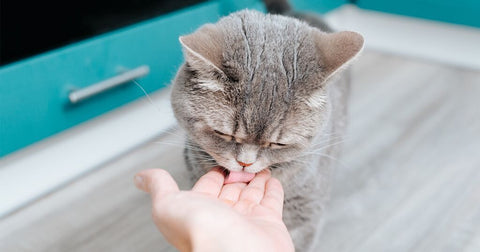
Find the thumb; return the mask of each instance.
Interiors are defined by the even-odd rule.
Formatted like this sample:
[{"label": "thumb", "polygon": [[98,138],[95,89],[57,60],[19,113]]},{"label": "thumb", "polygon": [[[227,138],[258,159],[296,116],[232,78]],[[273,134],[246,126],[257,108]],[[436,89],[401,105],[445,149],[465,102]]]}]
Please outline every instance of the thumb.
[{"label": "thumb", "polygon": [[135,175],[134,180],[136,187],[141,190],[151,194],[152,198],[162,197],[167,194],[179,191],[178,185],[172,177],[167,171],[160,169],[150,169],[139,172]]}]

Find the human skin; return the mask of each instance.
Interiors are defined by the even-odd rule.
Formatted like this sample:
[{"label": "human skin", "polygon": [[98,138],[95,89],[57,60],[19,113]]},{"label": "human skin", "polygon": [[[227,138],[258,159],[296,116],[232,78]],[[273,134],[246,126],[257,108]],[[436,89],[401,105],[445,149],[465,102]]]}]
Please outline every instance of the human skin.
[{"label": "human skin", "polygon": [[199,179],[192,189],[188,191],[180,191],[177,184],[167,171],[159,169],[151,169],[140,172],[136,175],[134,180],[137,187],[150,194],[152,201],[152,213],[154,222],[159,230],[170,243],[181,251],[294,251],[293,243],[285,225],[282,220],[283,198],[283,188],[279,181],[272,177],[268,169],[258,173],[250,183],[236,183],[224,185],[225,176],[218,168],[214,168]]}]

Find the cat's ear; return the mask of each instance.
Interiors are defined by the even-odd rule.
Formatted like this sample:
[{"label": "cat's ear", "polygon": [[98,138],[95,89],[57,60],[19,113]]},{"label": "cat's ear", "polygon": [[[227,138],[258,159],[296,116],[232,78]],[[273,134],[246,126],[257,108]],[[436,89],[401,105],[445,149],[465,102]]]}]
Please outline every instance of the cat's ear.
[{"label": "cat's ear", "polygon": [[213,24],[208,24],[203,26],[193,33],[185,36],[181,36],[179,40],[184,50],[184,54],[187,62],[193,67],[200,70],[204,70],[208,71],[212,69],[223,74],[221,69],[222,63],[222,56],[224,48],[224,41],[222,32]]},{"label": "cat's ear", "polygon": [[344,66],[348,65],[361,51],[364,45],[364,38],[359,34],[355,32],[347,31],[332,33],[325,33],[315,29],[314,33],[314,37],[317,51],[320,57],[325,72],[325,77],[327,78],[331,76]]}]

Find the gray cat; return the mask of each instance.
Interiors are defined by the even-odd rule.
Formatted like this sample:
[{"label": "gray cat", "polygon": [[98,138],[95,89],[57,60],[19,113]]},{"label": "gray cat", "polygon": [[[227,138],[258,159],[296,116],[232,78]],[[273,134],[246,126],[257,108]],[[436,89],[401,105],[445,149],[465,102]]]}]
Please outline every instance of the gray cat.
[{"label": "gray cat", "polygon": [[195,180],[212,167],[219,165],[230,171],[255,173],[267,168],[272,169],[272,175],[281,181],[285,191],[284,220],[291,234],[297,251],[307,251],[312,249],[320,229],[321,218],[329,192],[330,173],[339,151],[338,142],[345,129],[348,79],[341,71],[363,48],[363,36],[353,32],[327,33],[311,26],[324,27],[309,21],[310,25],[295,18],[244,10],[223,18],[215,24],[206,24],[193,33],[180,38],[186,60],[179,70],[174,82],[171,99],[174,112],[180,124],[187,132],[187,141],[185,151],[186,162]]}]

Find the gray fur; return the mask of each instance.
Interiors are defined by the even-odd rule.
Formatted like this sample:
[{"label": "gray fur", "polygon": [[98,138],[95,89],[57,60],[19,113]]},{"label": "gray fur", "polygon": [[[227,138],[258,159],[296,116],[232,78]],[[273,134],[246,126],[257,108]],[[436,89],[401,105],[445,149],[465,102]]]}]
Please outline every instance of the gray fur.
[{"label": "gray fur", "polygon": [[[285,191],[284,221],[291,232],[297,251],[306,251],[313,247],[319,228],[322,214],[328,197],[330,172],[333,166],[332,157],[336,157],[338,152],[337,137],[343,134],[346,123],[346,101],[348,82],[345,76],[336,73],[362,49],[363,41],[360,35],[350,32],[327,34],[297,19],[276,15],[267,15],[254,11],[240,11],[221,19],[218,23],[205,25],[195,32],[180,39],[185,51],[186,62],[180,69],[175,79],[172,94],[172,105],[179,124],[189,133],[184,155],[195,180],[213,166],[220,165],[229,170],[256,172],[268,167],[272,168],[272,175],[281,181]],[[254,162],[252,166],[242,167],[236,160],[246,163]],[[223,136],[218,131],[233,137]],[[287,144],[282,146],[268,143]]]}]

